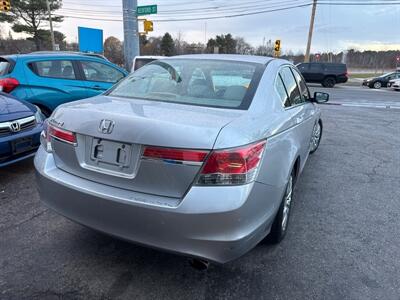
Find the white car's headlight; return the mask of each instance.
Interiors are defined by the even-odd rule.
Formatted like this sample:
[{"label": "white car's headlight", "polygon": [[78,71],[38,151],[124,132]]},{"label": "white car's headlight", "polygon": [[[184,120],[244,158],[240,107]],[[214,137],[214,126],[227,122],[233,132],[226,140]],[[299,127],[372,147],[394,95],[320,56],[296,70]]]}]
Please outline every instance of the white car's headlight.
[{"label": "white car's headlight", "polygon": [[35,114],[35,118],[37,123],[42,123],[45,119],[45,117],[38,106],[34,106],[38,109],[37,110]]}]

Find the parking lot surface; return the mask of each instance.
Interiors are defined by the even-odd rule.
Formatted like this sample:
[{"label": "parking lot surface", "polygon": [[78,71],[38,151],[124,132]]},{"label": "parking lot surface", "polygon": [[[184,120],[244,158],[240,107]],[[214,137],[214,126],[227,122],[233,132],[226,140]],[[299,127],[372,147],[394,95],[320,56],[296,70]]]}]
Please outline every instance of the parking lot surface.
[{"label": "parking lot surface", "polygon": [[[225,299],[400,299],[400,188],[400,108],[400,93],[343,86],[328,90],[331,95],[331,103],[344,104],[364,104],[364,107],[335,105],[323,105],[324,134],[320,148],[309,160],[295,190],[294,206],[287,236],[278,247],[263,243],[241,258],[225,265],[212,265],[207,271],[201,272],[190,268],[186,258],[145,248],[109,237],[74,223],[49,210],[41,204],[36,191],[33,163],[29,160],[0,170],[0,299]],[[386,103],[388,108],[376,108],[376,103]]]}]

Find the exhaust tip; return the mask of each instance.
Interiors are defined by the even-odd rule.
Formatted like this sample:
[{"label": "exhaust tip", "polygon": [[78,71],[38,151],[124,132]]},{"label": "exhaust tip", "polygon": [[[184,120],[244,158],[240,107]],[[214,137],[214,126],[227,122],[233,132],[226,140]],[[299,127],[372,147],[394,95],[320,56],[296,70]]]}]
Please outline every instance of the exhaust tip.
[{"label": "exhaust tip", "polygon": [[190,259],[189,264],[190,262],[191,267],[195,269],[200,271],[204,271],[208,269],[210,265],[209,261],[198,259]]}]

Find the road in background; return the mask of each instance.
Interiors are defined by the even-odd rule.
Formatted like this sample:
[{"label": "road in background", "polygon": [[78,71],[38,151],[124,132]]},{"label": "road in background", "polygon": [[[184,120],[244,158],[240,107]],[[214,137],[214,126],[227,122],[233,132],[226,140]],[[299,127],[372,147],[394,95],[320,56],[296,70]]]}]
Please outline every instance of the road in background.
[{"label": "road in background", "polygon": [[312,92],[317,91],[321,91],[329,93],[331,96],[329,104],[341,104],[357,106],[368,107],[384,107],[395,108],[400,109],[400,92],[385,88],[379,89],[371,89],[367,87],[356,86],[340,85],[334,86],[336,87],[332,89],[328,88],[324,88],[319,85],[310,85]]},{"label": "road in background", "polygon": [[[400,110],[323,105],[322,109],[324,118],[324,133],[320,149],[310,158],[296,187],[293,212],[288,233],[284,241],[278,246],[262,244],[238,260],[224,265],[213,265],[203,273],[191,268],[184,257],[145,248],[109,237],[74,223],[45,208],[40,202],[36,191],[32,161],[28,161],[0,170],[0,299],[223,299],[399,299],[400,289],[400,192],[398,187],[400,178]],[[343,102],[378,101],[378,96],[385,95],[384,101],[397,102],[400,92],[386,97],[386,92],[358,91],[340,87],[329,90],[333,100]],[[377,96],[367,101],[366,93]]]}]

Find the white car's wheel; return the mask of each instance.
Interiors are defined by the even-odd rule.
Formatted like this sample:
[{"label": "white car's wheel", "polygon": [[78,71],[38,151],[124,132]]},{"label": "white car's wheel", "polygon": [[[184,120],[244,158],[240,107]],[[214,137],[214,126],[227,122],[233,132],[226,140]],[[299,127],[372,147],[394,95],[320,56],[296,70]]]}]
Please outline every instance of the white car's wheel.
[{"label": "white car's wheel", "polygon": [[292,203],[293,198],[294,182],[295,180],[293,171],[289,178],[283,198],[280,207],[276,216],[269,235],[267,238],[267,240],[275,244],[279,243],[285,237],[287,230],[290,214]]},{"label": "white car's wheel", "polygon": [[321,123],[319,120],[314,126],[310,143],[310,152],[311,154],[315,152],[318,148],[321,140],[322,134],[322,128]]}]

